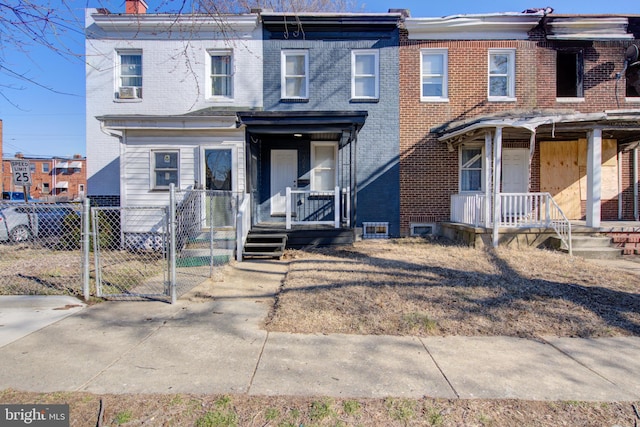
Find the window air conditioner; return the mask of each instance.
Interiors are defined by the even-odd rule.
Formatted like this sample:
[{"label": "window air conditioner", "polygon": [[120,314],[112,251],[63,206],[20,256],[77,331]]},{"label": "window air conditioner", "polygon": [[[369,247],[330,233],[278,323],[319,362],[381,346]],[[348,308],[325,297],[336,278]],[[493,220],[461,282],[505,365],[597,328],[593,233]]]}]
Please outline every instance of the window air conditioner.
[{"label": "window air conditioner", "polygon": [[118,98],[123,99],[135,99],[139,97],[138,94],[138,88],[129,86],[124,86],[119,88]]}]

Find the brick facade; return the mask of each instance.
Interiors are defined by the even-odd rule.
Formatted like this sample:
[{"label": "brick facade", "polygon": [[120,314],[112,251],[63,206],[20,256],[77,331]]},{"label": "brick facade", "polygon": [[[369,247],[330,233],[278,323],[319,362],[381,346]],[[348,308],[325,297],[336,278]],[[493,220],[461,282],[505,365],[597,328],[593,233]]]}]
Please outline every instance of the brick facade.
[{"label": "brick facade", "polygon": [[[400,42],[400,151],[401,235],[409,235],[411,223],[448,221],[450,216],[450,197],[458,192],[459,159],[457,150],[449,151],[447,145],[438,141],[433,129],[451,122],[502,112],[544,109],[567,110],[583,113],[617,109],[634,109],[640,105],[634,100],[624,100],[624,78],[616,84],[615,73],[622,68],[624,50],[632,41],[611,41],[575,42],[574,46],[584,50],[584,98],[577,102],[558,102],[556,95],[556,50],[561,47],[567,47],[567,43],[545,41],[541,32],[532,31],[528,40],[434,40],[410,40],[407,31],[402,31]],[[494,48],[516,48],[516,102],[490,102],[487,98],[488,50]],[[448,52],[448,102],[420,102],[420,51],[424,48],[446,48]],[[624,219],[633,219],[633,195],[631,151],[624,151],[621,156],[623,211]],[[540,149],[538,143],[531,164],[530,191],[540,191]],[[602,220],[618,219],[617,199],[602,202]],[[518,146],[518,142],[505,140],[502,147]],[[524,147],[529,147],[529,141],[522,141]]]}]

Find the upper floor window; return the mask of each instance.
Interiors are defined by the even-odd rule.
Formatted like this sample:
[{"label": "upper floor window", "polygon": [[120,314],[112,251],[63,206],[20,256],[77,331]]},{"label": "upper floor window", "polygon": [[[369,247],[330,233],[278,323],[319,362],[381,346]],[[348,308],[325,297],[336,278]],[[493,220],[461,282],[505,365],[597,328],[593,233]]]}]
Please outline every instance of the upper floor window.
[{"label": "upper floor window", "polygon": [[119,51],[117,57],[118,62],[117,67],[118,76],[117,99],[135,99],[142,98],[142,51],[137,50],[133,51]]},{"label": "upper floor window", "polygon": [[357,99],[379,99],[379,52],[376,50],[354,50],[351,57],[352,63],[352,80],[351,85],[352,89],[351,97]]},{"label": "upper floor window", "polygon": [[308,99],[309,73],[309,60],[308,51],[304,50],[283,50],[281,56],[281,97],[284,99]]},{"label": "upper floor window", "polygon": [[489,100],[497,101],[504,100],[510,101],[515,100],[515,50],[511,49],[489,49],[488,86],[488,90]]},{"label": "upper floor window", "polygon": [[42,169],[41,169],[43,173],[48,173],[50,170],[50,166],[48,162],[43,162],[42,165]]},{"label": "upper floor window", "polygon": [[583,88],[584,64],[583,66],[583,52],[580,50],[558,50],[556,58],[556,97],[561,98],[580,98],[584,97]]},{"label": "upper floor window", "polygon": [[152,189],[169,189],[170,184],[173,183],[177,188],[179,185],[179,152],[176,150],[169,150],[165,151],[152,151]]},{"label": "upper floor window", "polygon": [[423,49],[421,52],[421,100],[426,101],[446,101],[448,97],[448,51],[445,49]]},{"label": "upper floor window", "polygon": [[233,97],[233,68],[232,55],[230,51],[210,51],[210,83],[211,97],[218,97],[229,98]]},{"label": "upper floor window", "polygon": [[462,146],[460,149],[460,192],[479,192],[483,190],[483,150],[482,146]]}]

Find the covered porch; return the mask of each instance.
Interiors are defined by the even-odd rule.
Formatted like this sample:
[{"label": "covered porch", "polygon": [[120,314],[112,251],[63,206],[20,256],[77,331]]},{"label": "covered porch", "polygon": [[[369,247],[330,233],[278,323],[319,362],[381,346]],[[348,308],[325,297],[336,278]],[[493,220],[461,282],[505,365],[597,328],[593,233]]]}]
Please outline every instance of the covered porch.
[{"label": "covered porch", "polygon": [[[447,144],[451,151],[459,150],[459,193],[451,196],[450,223],[476,231],[485,243],[495,246],[509,239],[500,237],[509,234],[552,234],[558,237],[565,249],[571,251],[573,227],[575,233],[576,221],[583,221],[582,230],[599,231],[603,221],[622,220],[638,222],[638,159],[637,152],[640,139],[640,110],[618,110],[599,113],[583,113],[550,111],[514,112],[447,124],[436,131],[440,134],[439,140]],[[607,204],[607,211],[602,215],[603,199]],[[617,202],[617,214],[610,209]],[[450,225],[446,230],[454,234]]]},{"label": "covered porch", "polygon": [[357,212],[357,150],[358,134],[368,115],[366,111],[285,111],[255,112],[238,112],[240,124],[246,126],[246,141],[247,187],[250,198],[243,219],[244,226],[243,251],[246,256],[246,246],[250,234],[268,234],[285,236],[290,247],[293,237],[307,236],[308,244],[331,243],[331,235],[336,235],[336,241],[343,241],[345,232],[353,236]]}]

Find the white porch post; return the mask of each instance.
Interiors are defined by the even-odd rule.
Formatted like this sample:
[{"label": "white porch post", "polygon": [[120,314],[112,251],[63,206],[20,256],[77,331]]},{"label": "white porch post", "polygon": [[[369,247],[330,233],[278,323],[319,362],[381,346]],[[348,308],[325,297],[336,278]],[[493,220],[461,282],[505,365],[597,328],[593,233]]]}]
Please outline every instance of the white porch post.
[{"label": "white porch post", "polygon": [[588,132],[587,151],[587,194],[586,217],[586,225],[589,227],[599,227],[601,219],[601,182],[602,130],[597,128]]},{"label": "white porch post", "polygon": [[334,190],[334,228],[337,228],[336,229],[340,227],[340,187],[336,186]]},{"label": "white porch post", "polygon": [[498,247],[499,230],[501,219],[501,209],[500,188],[501,168],[502,146],[502,127],[497,127],[495,131],[493,158],[493,247]]},{"label": "white porch post", "polygon": [[491,167],[492,163],[492,137],[491,132],[487,131],[485,134],[485,148],[484,171],[484,179],[485,199],[483,215],[484,213],[484,227],[489,228],[491,224],[491,184],[492,180],[491,175],[492,171]]},{"label": "white porch post", "polygon": [[286,195],[286,202],[285,210],[286,216],[285,225],[287,230],[290,230],[292,226],[292,219],[291,198],[291,187],[286,187],[285,195]]}]

